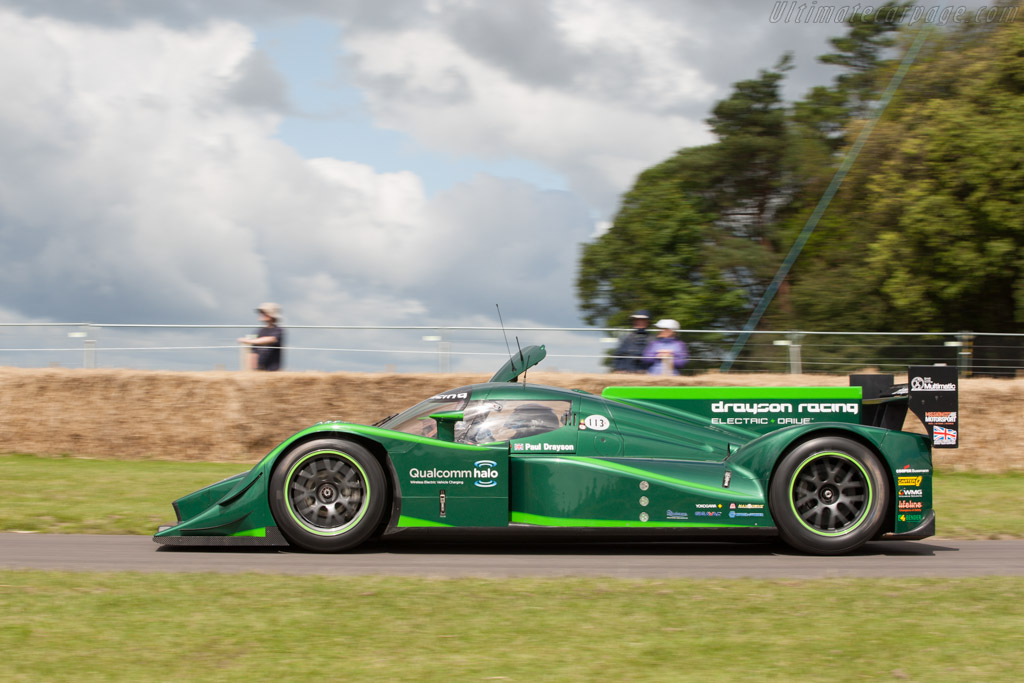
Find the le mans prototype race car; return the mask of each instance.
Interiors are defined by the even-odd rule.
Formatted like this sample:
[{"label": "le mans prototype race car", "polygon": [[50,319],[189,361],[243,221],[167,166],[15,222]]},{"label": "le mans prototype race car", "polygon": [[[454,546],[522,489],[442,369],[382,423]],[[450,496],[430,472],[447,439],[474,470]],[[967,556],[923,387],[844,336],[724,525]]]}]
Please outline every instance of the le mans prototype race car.
[{"label": "le mans prototype race car", "polygon": [[[609,387],[600,395],[526,383],[524,373],[546,356],[543,345],[519,350],[487,383],[461,387],[431,397],[370,427],[337,421],[319,423],[288,438],[250,470],[174,501],[177,523],[160,527],[153,540],[168,545],[292,545],[313,552],[347,551],[376,536],[412,527],[504,527],[511,526],[638,529],[660,528],[685,534],[777,535],[797,550],[817,554],[846,553],[873,539],[922,539],[934,534],[931,449],[958,446],[957,369],[943,366],[911,366],[907,385],[893,386],[893,375],[853,375],[848,388]],[[925,424],[927,435],[900,431],[909,407]]]}]

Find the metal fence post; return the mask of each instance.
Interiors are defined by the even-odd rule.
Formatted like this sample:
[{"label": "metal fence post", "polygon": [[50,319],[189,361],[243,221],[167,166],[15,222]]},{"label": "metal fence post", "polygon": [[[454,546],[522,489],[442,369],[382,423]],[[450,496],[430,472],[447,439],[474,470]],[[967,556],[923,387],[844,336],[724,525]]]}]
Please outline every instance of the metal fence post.
[{"label": "metal fence post", "polygon": [[95,333],[95,328],[91,325],[85,325],[85,335],[83,353],[83,368],[90,369],[94,369],[96,360],[96,341],[94,337]]},{"label": "metal fence post", "polygon": [[790,343],[789,350],[790,374],[802,374],[801,342],[803,334],[793,334],[789,335]]},{"label": "metal fence post", "polygon": [[450,350],[451,344],[447,341],[441,341],[439,344],[439,373],[448,373],[450,370]]},{"label": "metal fence post", "polygon": [[972,375],[973,359],[973,345],[974,335],[969,332],[962,332],[957,335],[958,341],[962,344],[958,353],[958,369],[960,377],[969,377]]}]

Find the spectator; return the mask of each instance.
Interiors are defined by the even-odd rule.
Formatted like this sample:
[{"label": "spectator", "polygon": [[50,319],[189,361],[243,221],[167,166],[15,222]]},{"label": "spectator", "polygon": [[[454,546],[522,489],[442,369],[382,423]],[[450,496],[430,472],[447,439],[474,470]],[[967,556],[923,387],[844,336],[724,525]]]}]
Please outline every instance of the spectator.
[{"label": "spectator", "polygon": [[686,344],[674,336],[679,328],[679,323],[672,319],[661,319],[654,325],[659,331],[656,337],[647,346],[644,353],[644,362],[648,367],[648,374],[661,375],[665,374],[678,375],[680,370],[686,363],[688,359],[688,352]]},{"label": "spectator", "polygon": [[284,331],[278,324],[281,313],[281,307],[275,303],[263,303],[255,310],[259,313],[263,326],[254,335],[239,338],[238,343],[247,344],[253,347],[249,363],[250,369],[269,371],[277,371],[281,369],[284,340]]},{"label": "spectator", "polygon": [[648,327],[650,320],[649,312],[645,310],[639,310],[630,317],[633,328],[631,332],[624,336],[616,350],[613,365],[613,372],[640,373],[646,372],[647,366],[643,356],[649,340]]}]

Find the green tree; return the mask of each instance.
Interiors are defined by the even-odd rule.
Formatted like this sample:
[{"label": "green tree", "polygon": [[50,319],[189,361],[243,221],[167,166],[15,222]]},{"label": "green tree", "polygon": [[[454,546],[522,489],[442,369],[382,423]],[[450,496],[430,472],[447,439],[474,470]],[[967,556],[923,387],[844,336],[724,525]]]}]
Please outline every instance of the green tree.
[{"label": "green tree", "polygon": [[624,325],[635,308],[647,308],[657,311],[657,315],[674,316],[690,327],[710,327],[723,323],[733,311],[742,307],[745,292],[723,278],[718,266],[704,258],[702,247],[711,237],[713,227],[710,216],[700,209],[701,200],[681,191],[686,163],[701,155],[703,148],[690,150],[644,172],[632,190],[626,194],[614,225],[606,233],[584,248],[577,285],[586,320],[592,324]]},{"label": "green tree", "polygon": [[[1024,332],[1024,151],[1024,15],[1008,23],[967,23],[935,32],[885,112],[765,317],[761,329]],[[835,51],[821,59],[845,69],[830,87],[817,87],[788,110],[778,93],[789,59],[735,86],[731,94],[715,106],[708,121],[718,140],[707,146],[681,150],[670,159],[644,172],[626,196],[610,230],[583,248],[577,286],[587,322],[622,325],[638,306],[678,319],[684,328],[736,329],[742,325],[829,182],[849,144],[865,124],[865,117],[898,66],[898,44],[908,45],[912,35],[898,36],[900,3],[889,2],[871,18],[851,17],[847,36],[831,41]],[[835,357],[863,355],[860,349],[834,352]],[[1010,6],[1000,17],[1014,16],[1020,6]]]},{"label": "green tree", "polygon": [[780,94],[780,83],[791,61],[787,55],[771,70],[761,71],[758,78],[737,83],[730,97],[717,104],[708,122],[720,140],[715,144],[680,151],[676,156],[644,172],[626,196],[610,230],[583,248],[576,288],[588,323],[623,324],[632,310],[645,307],[679,320],[684,328],[729,328],[741,323],[754,298],[770,279],[779,245],[772,228],[788,191],[785,167],[790,163],[785,109]]},{"label": "green tree", "polygon": [[1024,169],[1024,123],[1020,116],[1024,103],[1024,23],[1017,21],[999,28],[943,34],[935,39],[930,56],[914,67],[907,79],[913,85],[900,94],[876,129],[832,207],[796,277],[792,293],[799,318],[804,324],[833,329],[848,323],[876,330],[983,330],[993,332],[1018,332],[1024,329]]}]

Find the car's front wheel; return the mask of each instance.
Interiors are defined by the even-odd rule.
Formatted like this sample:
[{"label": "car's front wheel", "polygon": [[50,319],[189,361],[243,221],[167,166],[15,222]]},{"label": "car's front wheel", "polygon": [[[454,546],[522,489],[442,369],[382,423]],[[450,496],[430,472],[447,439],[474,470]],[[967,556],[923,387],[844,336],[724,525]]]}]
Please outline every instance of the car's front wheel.
[{"label": "car's front wheel", "polygon": [[314,552],[336,552],[351,549],[369,538],[377,528],[383,516],[386,498],[386,479],[379,461],[366,449],[358,444],[343,439],[319,439],[304,444],[283,456],[274,469],[270,483],[270,506],[279,530],[294,545]]},{"label": "car's front wheel", "polygon": [[782,539],[796,549],[813,554],[830,555],[852,551],[877,535],[883,524],[889,497],[886,474],[876,455],[864,445],[844,437],[824,436],[802,443],[784,456],[771,482],[769,490],[769,505]]}]

